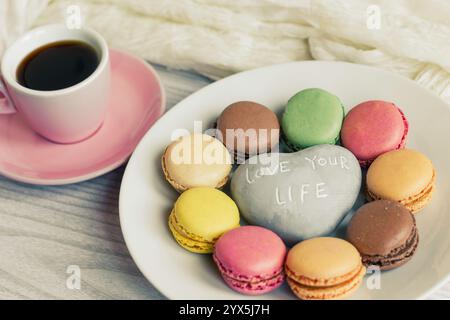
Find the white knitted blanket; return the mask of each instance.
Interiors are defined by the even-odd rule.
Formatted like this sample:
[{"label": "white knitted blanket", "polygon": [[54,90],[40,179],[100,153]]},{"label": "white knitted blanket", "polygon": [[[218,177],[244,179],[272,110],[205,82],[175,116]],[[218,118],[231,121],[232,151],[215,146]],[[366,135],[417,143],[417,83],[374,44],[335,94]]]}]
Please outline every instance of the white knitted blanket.
[{"label": "white knitted blanket", "polygon": [[20,34],[29,27],[48,23],[72,21],[78,10],[73,10],[76,4],[80,10],[82,23],[97,30],[105,36],[111,46],[126,49],[150,61],[172,67],[193,70],[215,79],[240,71],[271,64],[297,60],[317,59],[346,61],[376,66],[399,73],[418,82],[450,102],[450,1],[445,0],[123,0],[0,0],[0,52]]}]

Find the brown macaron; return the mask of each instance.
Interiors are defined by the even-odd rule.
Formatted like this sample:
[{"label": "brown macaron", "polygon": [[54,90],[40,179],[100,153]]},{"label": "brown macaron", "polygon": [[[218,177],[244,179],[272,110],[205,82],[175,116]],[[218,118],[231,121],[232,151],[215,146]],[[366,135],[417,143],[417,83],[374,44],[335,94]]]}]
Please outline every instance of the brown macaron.
[{"label": "brown macaron", "polygon": [[367,204],[361,207],[352,218],[347,229],[347,238],[358,250],[362,257],[363,263],[367,266],[377,266],[382,270],[389,270],[401,266],[410,260],[416,251],[419,241],[419,237],[415,219],[411,212],[404,206],[398,202],[387,200],[379,200]]},{"label": "brown macaron", "polygon": [[280,125],[276,114],[271,110],[265,106],[255,102],[247,101],[241,101],[232,104],[225,109],[217,120],[218,139],[222,141],[230,152],[235,155],[235,159],[244,159],[259,154],[268,153],[279,143],[280,129]]}]

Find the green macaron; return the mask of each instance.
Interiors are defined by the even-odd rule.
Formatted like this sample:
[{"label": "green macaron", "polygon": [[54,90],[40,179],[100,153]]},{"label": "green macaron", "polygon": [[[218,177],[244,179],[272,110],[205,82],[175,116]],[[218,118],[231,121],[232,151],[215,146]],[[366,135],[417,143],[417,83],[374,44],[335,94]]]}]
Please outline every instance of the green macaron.
[{"label": "green macaron", "polygon": [[286,144],[292,151],[296,151],[316,145],[325,144],[336,144],[339,139],[341,129],[343,121],[345,115],[343,105],[339,98],[323,89],[311,88],[302,91],[293,96],[288,102],[282,118],[282,123],[283,137]]}]

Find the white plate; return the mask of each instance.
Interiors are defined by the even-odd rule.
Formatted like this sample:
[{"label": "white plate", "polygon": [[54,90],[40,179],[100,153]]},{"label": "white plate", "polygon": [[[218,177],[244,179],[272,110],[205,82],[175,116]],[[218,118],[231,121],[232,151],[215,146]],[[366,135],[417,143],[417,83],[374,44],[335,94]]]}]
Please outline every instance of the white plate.
[{"label": "white plate", "polygon": [[[365,100],[378,99],[392,101],[399,105],[408,117],[411,129],[407,146],[421,151],[431,158],[437,170],[437,189],[431,204],[416,217],[420,235],[420,244],[415,256],[409,263],[398,269],[381,273],[381,289],[370,290],[366,282],[375,283],[373,277],[366,277],[365,283],[353,297],[357,299],[408,299],[423,298],[436,286],[446,280],[450,272],[450,212],[446,196],[450,195],[449,145],[450,129],[450,107],[439,98],[407,79],[378,69],[345,63],[311,61],[276,65],[238,74],[212,84],[195,93],[178,104],[154,125],[139,144],[127,167],[122,184],[120,198],[120,221],[126,243],[133,258],[145,277],[169,299],[241,299],[250,298],[234,292],[223,283],[209,255],[192,254],[179,247],[173,239],[167,225],[167,219],[177,194],[164,179],[160,167],[160,157],[170,141],[173,130],[183,128],[193,132],[194,121],[199,120],[211,125],[226,106],[238,100],[252,100],[265,104],[279,113],[288,99],[298,91],[311,87],[320,87],[338,95],[347,107],[351,107]],[[274,299],[291,299],[295,297],[286,286],[259,298]]]}]

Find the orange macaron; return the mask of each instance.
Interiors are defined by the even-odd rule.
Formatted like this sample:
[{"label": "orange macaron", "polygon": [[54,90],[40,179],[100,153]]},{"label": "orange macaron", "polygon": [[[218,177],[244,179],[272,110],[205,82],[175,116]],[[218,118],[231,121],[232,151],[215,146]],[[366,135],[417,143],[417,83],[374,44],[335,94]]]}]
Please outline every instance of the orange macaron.
[{"label": "orange macaron", "polygon": [[301,242],[292,248],[289,252],[286,260],[285,267],[286,274],[289,286],[296,296],[304,300],[316,300],[343,299],[348,297],[354,293],[360,285],[365,274],[366,270],[362,263],[361,256],[355,247],[347,241],[336,238],[324,237],[322,238],[315,238]]},{"label": "orange macaron", "polygon": [[426,156],[419,152],[409,149],[397,150],[386,153],[376,159],[368,170],[367,177],[367,197],[369,201],[382,200],[389,200],[396,201],[402,204],[413,213],[417,213],[427,205],[431,199],[435,186],[436,175],[434,167],[432,163]]}]

